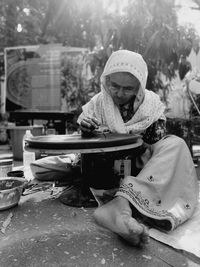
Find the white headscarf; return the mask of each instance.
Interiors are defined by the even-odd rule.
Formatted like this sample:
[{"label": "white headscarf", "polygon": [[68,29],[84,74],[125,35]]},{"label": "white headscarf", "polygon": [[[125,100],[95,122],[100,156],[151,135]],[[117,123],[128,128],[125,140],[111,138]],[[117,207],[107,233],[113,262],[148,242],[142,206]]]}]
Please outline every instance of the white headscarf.
[{"label": "white headscarf", "polygon": [[[113,132],[122,133],[138,133],[142,132],[148,128],[152,123],[156,121],[160,118],[165,119],[165,116],[163,115],[165,107],[161,101],[160,102],[159,96],[151,91],[145,89],[148,73],[147,66],[141,55],[137,53],[131,51],[125,50],[119,50],[112,53],[107,62],[101,77],[101,92],[92,98],[90,102],[83,106],[83,111],[78,120],[78,124],[86,116],[93,116],[97,118],[100,122],[107,125],[109,129]],[[124,124],[124,122],[118,108],[114,103],[111,96],[106,88],[106,76],[118,72],[127,72],[133,75],[138,79],[140,83],[140,87],[135,99],[134,104],[134,114],[132,118]]]},{"label": "white headscarf", "polygon": [[[109,127],[112,132],[127,133],[131,132],[136,133],[141,132],[148,128],[152,123],[156,121],[160,118],[164,119],[164,115],[163,115],[165,107],[160,100],[158,95],[150,91],[145,89],[147,80],[148,72],[147,65],[143,58],[140,54],[131,51],[125,50],[118,50],[120,51],[113,52],[107,62],[101,77],[101,91],[103,95],[103,105],[104,113],[106,117],[106,123]],[[128,122],[124,123],[119,110],[117,106],[113,102],[112,98],[106,89],[106,76],[117,72],[126,72],[130,73],[138,79],[140,83],[140,87],[135,99],[134,104],[134,110],[135,114]]]}]

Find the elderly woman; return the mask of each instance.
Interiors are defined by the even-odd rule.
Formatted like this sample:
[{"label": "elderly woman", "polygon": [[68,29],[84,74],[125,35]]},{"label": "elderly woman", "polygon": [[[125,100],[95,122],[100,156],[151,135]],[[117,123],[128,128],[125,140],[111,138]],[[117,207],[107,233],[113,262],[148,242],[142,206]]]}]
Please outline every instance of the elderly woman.
[{"label": "elderly woman", "polygon": [[165,134],[165,125],[164,106],[161,102],[156,94],[145,89],[148,74],[147,65],[140,54],[125,50],[120,50],[112,53],[105,66],[104,71],[101,77],[101,92],[92,98],[87,104],[83,106],[83,111],[78,120],[83,134],[90,134],[102,125],[106,125],[110,131],[116,133],[141,134],[146,148],[140,160],[140,164],[141,170],[137,176],[128,176],[124,178],[113,200],[97,208],[94,214],[97,223],[110,230],[116,233],[134,245],[140,245],[147,242],[148,238],[148,233],[142,222],[165,231],[171,231],[191,217],[197,203],[198,193],[198,189],[196,173],[190,152],[185,142],[181,138],[174,136]]},{"label": "elderly woman", "polygon": [[[141,55],[137,53],[125,50],[120,50],[112,53],[105,66],[104,71],[101,77],[101,92],[96,95],[82,108],[82,112],[78,119],[80,126],[83,135],[92,135],[94,131],[102,126],[107,127],[110,132],[117,133],[140,134],[144,142],[143,147],[143,153],[137,157],[137,164],[140,171],[135,176],[131,175],[125,177],[121,182],[113,199],[99,207],[95,211],[94,216],[98,224],[114,232],[129,242],[133,245],[142,245],[148,241],[148,232],[145,225],[156,227],[164,231],[171,231],[191,217],[197,204],[198,194],[198,187],[196,173],[190,152],[185,142],[181,138],[170,135],[166,135],[165,126],[164,106],[161,102],[158,95],[149,90],[145,89],[148,73],[146,64]],[[60,157],[50,157],[46,164],[44,159],[34,162],[31,167],[36,177],[42,179],[49,175],[52,170],[52,180],[60,170],[60,175],[64,177],[69,173],[69,164],[71,159],[68,155]],[[70,197],[67,193],[66,197]]]}]

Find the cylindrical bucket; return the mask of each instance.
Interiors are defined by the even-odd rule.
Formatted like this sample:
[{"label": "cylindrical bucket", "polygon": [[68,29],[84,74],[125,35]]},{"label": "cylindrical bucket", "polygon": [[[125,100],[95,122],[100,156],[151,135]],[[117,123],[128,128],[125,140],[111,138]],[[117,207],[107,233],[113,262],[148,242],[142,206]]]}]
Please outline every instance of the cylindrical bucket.
[{"label": "cylindrical bucket", "polygon": [[12,171],[13,165],[13,160],[11,159],[0,159],[0,177],[6,177],[8,172]]},{"label": "cylindrical bucket", "polygon": [[13,127],[8,130],[10,130],[11,146],[12,146],[13,158],[16,160],[23,160],[23,149],[22,144],[23,136],[25,135],[26,131],[27,130],[31,130],[31,132],[33,136],[37,136],[42,135],[43,131],[43,126],[41,125],[35,125],[31,126],[13,126]]}]

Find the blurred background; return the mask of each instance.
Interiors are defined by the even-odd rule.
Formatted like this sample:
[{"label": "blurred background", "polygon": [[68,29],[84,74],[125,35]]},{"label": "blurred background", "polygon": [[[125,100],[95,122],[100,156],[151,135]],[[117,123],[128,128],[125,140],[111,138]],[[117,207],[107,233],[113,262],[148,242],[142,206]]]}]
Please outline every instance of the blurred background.
[{"label": "blurred background", "polygon": [[[199,125],[199,98],[200,90],[198,84],[193,84],[194,89],[186,84],[185,75],[189,72],[195,73],[193,80],[198,81],[200,66],[200,55],[199,51],[200,37],[200,0],[67,0],[0,0],[0,48],[1,110],[0,124],[4,126],[11,123],[19,126],[41,124],[47,129],[54,129],[57,134],[76,131],[76,119],[81,110],[81,106],[100,90],[99,80],[105,63],[112,52],[119,49],[127,49],[141,53],[147,62],[149,72],[147,84],[147,88],[159,94],[166,107],[166,115],[168,119],[169,131],[181,136],[191,145],[191,137],[198,145]],[[9,138],[9,134],[6,129],[1,129],[0,143],[5,143]],[[38,120],[38,114],[42,114],[41,120]],[[51,110],[51,117],[46,115]]]}]

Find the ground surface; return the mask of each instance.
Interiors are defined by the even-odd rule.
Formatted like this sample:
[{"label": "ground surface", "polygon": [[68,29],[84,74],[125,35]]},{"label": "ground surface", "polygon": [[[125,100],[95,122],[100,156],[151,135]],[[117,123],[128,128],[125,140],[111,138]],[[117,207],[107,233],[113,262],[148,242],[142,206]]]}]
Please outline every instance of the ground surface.
[{"label": "ground surface", "polygon": [[0,232],[0,267],[21,266],[78,266],[82,267],[99,266],[146,266],[150,267],[163,266],[199,266],[200,261],[188,255],[189,258],[171,248],[151,239],[150,243],[143,249],[139,249],[129,246],[114,234],[96,225],[92,217],[93,209],[75,208],[69,207],[60,203],[56,197],[56,193],[51,194],[51,189],[44,192],[39,192],[26,196],[22,196],[20,203],[14,208],[5,211],[1,211],[0,225],[11,217],[10,222],[4,230],[5,233]]},{"label": "ground surface", "polygon": [[[69,267],[73,266],[82,267],[105,266],[109,267],[128,266],[146,267],[185,266],[192,267],[200,266],[200,260],[193,256],[174,249],[161,243],[151,239],[149,244],[143,249],[138,249],[130,246],[120,239],[114,234],[96,225],[92,216],[94,209],[76,208],[70,207],[63,204],[58,200],[61,188],[50,188],[45,191],[23,196],[22,196],[18,206],[4,211],[0,211],[0,267],[15,267],[46,266],[51,267],[64,266]],[[21,162],[15,162],[15,165],[21,165]]]}]

